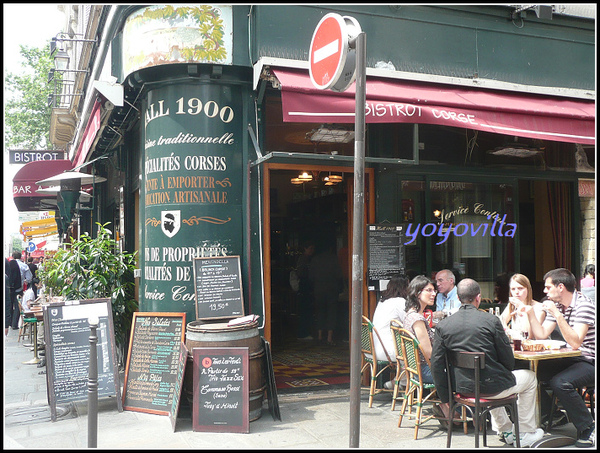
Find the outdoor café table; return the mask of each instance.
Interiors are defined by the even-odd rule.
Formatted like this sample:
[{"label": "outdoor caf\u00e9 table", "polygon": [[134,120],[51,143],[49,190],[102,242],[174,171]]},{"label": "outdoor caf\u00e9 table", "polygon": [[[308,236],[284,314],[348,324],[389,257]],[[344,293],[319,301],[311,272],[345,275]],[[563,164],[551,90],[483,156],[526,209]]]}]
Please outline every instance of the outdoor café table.
[{"label": "outdoor caf\u00e9 table", "polygon": [[[530,370],[534,371],[537,379],[537,373],[539,361],[581,356],[581,350],[574,350],[570,348],[562,348],[555,350],[529,351],[513,351],[515,359],[520,360],[528,361]],[[536,406],[536,422],[539,426],[541,418],[541,389],[538,380],[538,385]]]}]

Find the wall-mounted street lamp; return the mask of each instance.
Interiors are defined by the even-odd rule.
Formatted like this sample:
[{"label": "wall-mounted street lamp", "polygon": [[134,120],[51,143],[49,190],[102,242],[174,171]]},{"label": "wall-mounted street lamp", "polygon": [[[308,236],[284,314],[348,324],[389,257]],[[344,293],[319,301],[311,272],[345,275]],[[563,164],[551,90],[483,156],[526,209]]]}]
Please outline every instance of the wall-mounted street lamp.
[{"label": "wall-mounted street lamp", "polygon": [[[57,73],[89,73],[88,69],[68,69],[70,58],[63,45],[66,42],[96,43],[96,39],[86,39],[75,37],[71,37],[67,34],[61,32],[51,39],[50,48],[50,53],[54,60],[54,64],[55,68],[51,69],[48,74],[48,84],[55,82],[54,93],[48,94],[47,105],[53,108],[62,106],[63,99],[71,99],[78,96],[82,96],[84,93],[71,93],[74,84],[72,81],[55,78]],[[58,82],[62,85],[57,86]]]},{"label": "wall-mounted street lamp", "polygon": [[67,71],[70,58],[68,53],[64,50],[63,45],[64,42],[84,42],[97,43],[96,39],[71,38],[68,34],[61,32],[51,39],[50,48],[50,53],[54,60],[55,68],[60,71]]}]

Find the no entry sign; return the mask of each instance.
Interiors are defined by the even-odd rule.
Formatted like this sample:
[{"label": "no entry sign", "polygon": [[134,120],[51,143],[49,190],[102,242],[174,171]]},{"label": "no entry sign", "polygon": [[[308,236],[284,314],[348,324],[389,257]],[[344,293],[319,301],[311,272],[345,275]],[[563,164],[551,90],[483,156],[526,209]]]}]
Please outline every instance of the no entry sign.
[{"label": "no entry sign", "polygon": [[343,17],[334,13],[329,13],[321,19],[314,32],[310,46],[309,59],[309,72],[312,83],[318,89],[329,89],[340,92],[346,90],[355,79],[355,49],[349,47],[349,41],[355,38],[361,30],[360,26],[354,18],[347,16]]}]

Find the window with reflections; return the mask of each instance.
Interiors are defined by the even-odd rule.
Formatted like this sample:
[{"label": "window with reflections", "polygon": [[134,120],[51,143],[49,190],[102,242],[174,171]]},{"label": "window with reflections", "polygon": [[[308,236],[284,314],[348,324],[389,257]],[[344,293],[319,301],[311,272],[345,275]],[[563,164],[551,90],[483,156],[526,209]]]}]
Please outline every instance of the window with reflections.
[{"label": "window with reflections", "polygon": [[515,238],[518,230],[514,213],[513,186],[508,184],[443,181],[430,181],[430,182],[403,180],[401,184],[402,201],[402,220],[405,225],[406,267],[409,275],[423,273],[429,266],[433,273],[445,268],[452,269],[459,272],[461,276],[473,278],[481,284],[483,297],[494,298],[494,279],[501,273],[514,271]]}]

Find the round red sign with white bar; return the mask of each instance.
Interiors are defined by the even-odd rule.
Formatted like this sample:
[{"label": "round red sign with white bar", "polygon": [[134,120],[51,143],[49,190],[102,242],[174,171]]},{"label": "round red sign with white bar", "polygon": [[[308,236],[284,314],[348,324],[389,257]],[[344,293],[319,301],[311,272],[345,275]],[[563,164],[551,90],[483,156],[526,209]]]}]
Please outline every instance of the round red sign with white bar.
[{"label": "round red sign with white bar", "polygon": [[329,13],[321,19],[316,28],[311,41],[309,56],[309,70],[311,81],[316,88],[323,89],[331,89],[335,91],[344,91],[355,80],[355,50],[349,48],[349,40],[354,38],[361,31],[360,26],[354,18],[347,16],[343,17],[334,13]]}]

